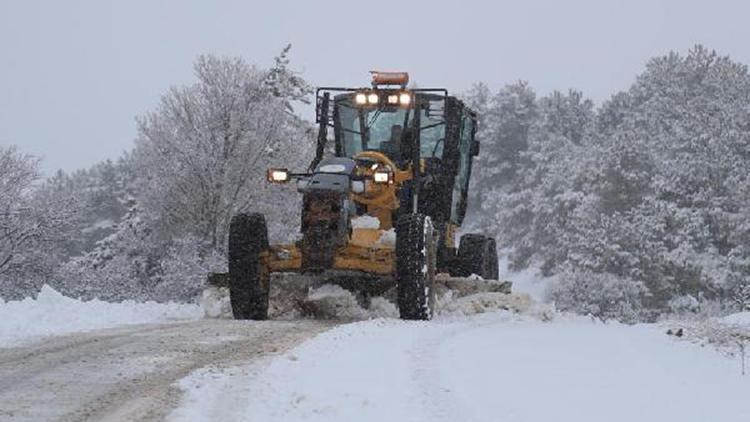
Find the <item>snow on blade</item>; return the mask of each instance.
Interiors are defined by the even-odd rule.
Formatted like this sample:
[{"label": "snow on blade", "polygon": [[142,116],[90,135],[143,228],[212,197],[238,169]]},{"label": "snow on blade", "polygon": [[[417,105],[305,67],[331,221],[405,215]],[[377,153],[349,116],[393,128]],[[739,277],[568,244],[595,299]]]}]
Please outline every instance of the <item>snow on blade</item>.
[{"label": "snow on blade", "polygon": [[522,294],[516,294],[512,295],[503,293],[491,292],[486,292],[478,293],[456,298],[455,299],[450,292],[438,301],[439,311],[438,315],[445,318],[449,318],[457,316],[465,316],[501,310],[510,310],[523,313],[529,311],[532,307],[533,301],[528,295]]},{"label": "snow on blade", "polygon": [[203,292],[199,302],[206,318],[232,318],[232,312],[230,299],[228,289],[221,287],[208,286]]},{"label": "snow on blade", "polygon": [[313,316],[322,319],[332,319],[357,320],[384,317],[398,317],[398,310],[392,303],[381,297],[373,297],[368,309],[363,308],[357,301],[354,295],[349,291],[337,285],[325,284],[316,289],[312,289],[302,304],[304,314]]},{"label": "snow on blade", "polygon": [[396,241],[396,233],[394,228],[383,231],[378,239],[375,244],[377,246],[391,246],[395,247]]},{"label": "snow on blade", "polygon": [[110,303],[97,300],[81,301],[64,296],[45,284],[35,300],[30,298],[19,301],[0,302],[0,347],[10,347],[36,340],[42,337],[125,325],[195,319],[201,318],[202,314],[200,307],[196,305],[171,303],[163,304],[153,302],[139,303],[128,301],[117,303]]},{"label": "snow on blade", "polygon": [[368,215],[363,215],[358,217],[351,219],[351,224],[353,229],[378,229],[380,226],[380,220],[376,217]]}]

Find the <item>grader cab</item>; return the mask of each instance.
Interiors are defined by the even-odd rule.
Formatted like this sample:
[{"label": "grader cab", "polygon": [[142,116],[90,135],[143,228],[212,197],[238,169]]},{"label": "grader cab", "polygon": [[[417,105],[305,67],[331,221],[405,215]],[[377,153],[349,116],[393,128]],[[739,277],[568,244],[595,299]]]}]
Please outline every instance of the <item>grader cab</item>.
[{"label": "grader cab", "polygon": [[[396,300],[401,319],[431,319],[435,305],[435,279],[438,272],[459,278],[475,274],[489,280],[498,279],[498,259],[494,240],[479,234],[464,234],[456,245],[456,232],[466,213],[468,188],[473,159],[479,152],[479,144],[475,139],[478,116],[461,101],[443,89],[407,89],[408,73],[373,72],[372,86],[361,88],[320,87],[316,94],[316,122],[319,126],[316,154],[307,172],[296,173],[283,169],[269,169],[267,176],[270,183],[295,183],[302,196],[301,239],[293,244],[269,245],[265,217],[260,214],[238,214],[231,219],[228,249],[228,282],[232,312],[236,319],[266,319],[268,315],[270,274],[277,272],[306,274],[323,278],[347,288],[377,294],[396,288]],[[335,154],[326,157],[327,143],[333,138]]]}]

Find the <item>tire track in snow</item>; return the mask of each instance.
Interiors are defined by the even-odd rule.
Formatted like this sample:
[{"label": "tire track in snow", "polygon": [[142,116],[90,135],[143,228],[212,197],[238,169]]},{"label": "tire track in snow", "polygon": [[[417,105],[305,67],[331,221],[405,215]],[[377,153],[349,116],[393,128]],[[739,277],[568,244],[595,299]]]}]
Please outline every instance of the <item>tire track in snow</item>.
[{"label": "tire track in snow", "polygon": [[420,398],[425,414],[430,416],[429,420],[443,421],[464,421],[469,422],[480,420],[471,407],[464,404],[450,385],[446,383],[441,373],[440,353],[446,342],[458,335],[463,335],[474,330],[482,329],[488,326],[507,324],[513,317],[509,314],[507,319],[482,322],[457,322],[445,324],[426,325],[420,338],[415,342],[415,346],[410,352],[410,356],[412,371],[412,378],[421,394]]},{"label": "tire track in snow", "polygon": [[57,420],[66,421],[93,420],[162,420],[179,402],[183,392],[173,384],[198,368],[245,365],[259,358],[279,353],[334,325],[330,322],[306,320],[289,322],[265,321],[200,320],[196,322],[135,326],[50,338],[41,343],[10,349],[0,349],[0,419],[11,419],[15,421]]}]

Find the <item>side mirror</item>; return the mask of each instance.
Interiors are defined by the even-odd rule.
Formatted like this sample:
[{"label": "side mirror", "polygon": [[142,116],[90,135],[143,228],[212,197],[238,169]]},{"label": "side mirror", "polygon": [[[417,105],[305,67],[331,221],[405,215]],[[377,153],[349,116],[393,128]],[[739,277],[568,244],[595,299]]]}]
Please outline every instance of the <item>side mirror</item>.
[{"label": "side mirror", "polygon": [[480,151],[480,142],[478,141],[473,141],[471,145],[471,151],[470,151],[472,156],[478,156]]}]

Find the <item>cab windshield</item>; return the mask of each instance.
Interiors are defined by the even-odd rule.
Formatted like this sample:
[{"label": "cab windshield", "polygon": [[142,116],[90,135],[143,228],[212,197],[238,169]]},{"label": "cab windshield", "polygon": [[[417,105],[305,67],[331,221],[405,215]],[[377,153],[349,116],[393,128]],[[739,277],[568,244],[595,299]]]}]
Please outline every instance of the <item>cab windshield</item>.
[{"label": "cab windshield", "polygon": [[[351,157],[362,151],[379,151],[398,161],[410,159],[404,134],[406,129],[413,126],[415,110],[395,107],[367,108],[360,108],[353,106],[349,99],[337,101],[341,148],[344,156]],[[428,106],[420,111],[420,154],[422,158],[435,157],[442,157],[444,144],[445,126],[443,107],[444,100],[429,101]]]}]

